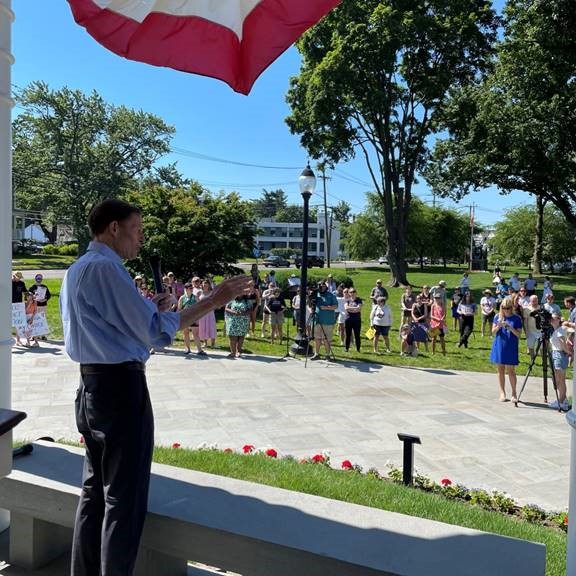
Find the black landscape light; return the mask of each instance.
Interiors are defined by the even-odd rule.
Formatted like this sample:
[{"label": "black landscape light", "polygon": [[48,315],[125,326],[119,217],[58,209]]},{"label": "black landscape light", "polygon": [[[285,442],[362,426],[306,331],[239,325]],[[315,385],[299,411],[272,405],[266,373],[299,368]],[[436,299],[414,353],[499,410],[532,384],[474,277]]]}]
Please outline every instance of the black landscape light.
[{"label": "black landscape light", "polygon": [[403,442],[403,483],[408,486],[412,484],[414,461],[414,444],[421,444],[421,439],[417,436],[401,433],[397,434],[399,440]]}]

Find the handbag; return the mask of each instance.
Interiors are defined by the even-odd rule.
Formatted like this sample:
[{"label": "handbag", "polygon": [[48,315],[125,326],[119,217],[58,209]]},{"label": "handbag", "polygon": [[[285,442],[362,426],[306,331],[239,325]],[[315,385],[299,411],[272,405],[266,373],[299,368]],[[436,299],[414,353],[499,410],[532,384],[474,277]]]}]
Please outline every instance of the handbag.
[{"label": "handbag", "polygon": [[371,327],[368,328],[365,333],[366,338],[370,340],[374,339],[376,332],[375,328],[371,326]]}]

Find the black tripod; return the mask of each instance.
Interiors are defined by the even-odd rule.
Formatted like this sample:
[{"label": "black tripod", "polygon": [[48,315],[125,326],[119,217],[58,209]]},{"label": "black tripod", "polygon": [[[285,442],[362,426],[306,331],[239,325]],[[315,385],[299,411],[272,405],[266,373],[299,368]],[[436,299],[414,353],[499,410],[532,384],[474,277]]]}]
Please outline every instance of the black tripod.
[{"label": "black tripod", "polygon": [[553,386],[558,404],[558,411],[562,412],[559,400],[555,372],[554,373],[552,353],[549,340],[550,335],[548,330],[542,330],[540,336],[538,337],[537,344],[534,355],[529,366],[528,370],[516,400],[515,405],[517,407],[528,380],[530,376],[537,359],[541,353],[542,360],[543,382],[543,390],[544,400],[547,405],[548,401],[548,366],[552,366],[551,375]]},{"label": "black tripod", "polygon": [[[307,332],[311,333],[310,334],[309,341],[311,343],[315,341],[315,326],[318,325],[320,326],[323,337],[323,341],[329,343],[329,351],[327,355],[332,361],[336,361],[336,357],[335,357],[331,343],[327,337],[323,324],[318,323],[318,312],[313,312],[307,320],[306,325]],[[309,356],[310,352],[310,348],[309,346],[306,353],[305,362],[306,367]]]}]

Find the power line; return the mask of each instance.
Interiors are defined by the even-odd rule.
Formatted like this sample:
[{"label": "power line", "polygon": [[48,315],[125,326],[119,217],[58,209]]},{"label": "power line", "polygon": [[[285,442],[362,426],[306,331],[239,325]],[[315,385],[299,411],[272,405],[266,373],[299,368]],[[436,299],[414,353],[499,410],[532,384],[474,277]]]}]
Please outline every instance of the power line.
[{"label": "power line", "polygon": [[302,167],[284,166],[263,165],[236,161],[207,155],[199,153],[179,147],[171,147],[171,152],[177,154],[201,160],[247,167],[264,169],[287,170],[293,171],[302,169]]}]

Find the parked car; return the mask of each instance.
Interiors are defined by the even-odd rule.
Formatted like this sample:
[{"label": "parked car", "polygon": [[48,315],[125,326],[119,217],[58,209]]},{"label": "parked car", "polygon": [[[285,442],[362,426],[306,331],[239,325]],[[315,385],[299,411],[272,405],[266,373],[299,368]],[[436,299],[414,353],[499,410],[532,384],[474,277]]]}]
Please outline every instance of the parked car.
[{"label": "parked car", "polygon": [[[307,268],[317,267],[324,268],[324,259],[318,256],[314,255],[308,255],[307,260]],[[302,261],[301,256],[297,256],[294,261],[295,266],[300,269]]]},{"label": "parked car", "polygon": [[43,247],[32,240],[27,239],[23,239],[13,244],[12,249],[13,255],[28,255],[40,253]]},{"label": "parked car", "polygon": [[385,256],[381,256],[380,258],[379,256],[378,262],[380,265],[387,264],[388,264],[388,258]]},{"label": "parked car", "polygon": [[262,262],[263,266],[268,267],[289,267],[290,263],[288,260],[281,256],[276,255],[272,255],[265,258]]}]

